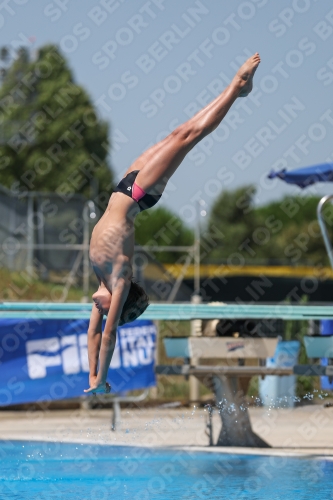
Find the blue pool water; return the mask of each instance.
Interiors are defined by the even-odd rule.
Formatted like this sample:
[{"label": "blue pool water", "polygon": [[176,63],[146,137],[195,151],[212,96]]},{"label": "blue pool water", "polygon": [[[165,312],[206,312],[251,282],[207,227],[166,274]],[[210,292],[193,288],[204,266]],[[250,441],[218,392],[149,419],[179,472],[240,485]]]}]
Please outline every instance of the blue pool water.
[{"label": "blue pool water", "polygon": [[121,499],[142,500],[203,499],[254,500],[258,499],[281,500],[328,500],[333,498],[333,462],[325,459],[291,458],[286,457],[229,455],[221,453],[213,453],[128,447],[106,446],[37,442],[0,442],[1,467],[0,472],[0,499],[39,500],[57,499],[70,500],[92,500]]}]

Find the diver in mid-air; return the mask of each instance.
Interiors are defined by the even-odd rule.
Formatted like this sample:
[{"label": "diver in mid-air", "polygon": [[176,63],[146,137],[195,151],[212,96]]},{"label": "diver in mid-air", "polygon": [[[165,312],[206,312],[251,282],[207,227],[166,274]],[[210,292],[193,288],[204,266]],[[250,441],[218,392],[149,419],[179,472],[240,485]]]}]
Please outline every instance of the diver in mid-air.
[{"label": "diver in mid-air", "polygon": [[[110,386],[106,380],[116,341],[117,326],[132,321],[142,314],[148,305],[148,297],[143,289],[132,280],[132,261],[134,250],[134,219],[137,214],[155,205],[160,199],[168,181],[177,169],[189,151],[201,140],[216,129],[238,97],[245,97],[251,92],[253,76],[260,62],[260,57],[257,52],[243,64],[234,77],[232,81],[218,97],[185,123],[179,126],[164,139],[144,152],[129,168],[111,196],[106,211],[94,228],[90,244],[90,259],[100,285],[92,297],[94,301],[88,331],[88,351],[90,371],[89,380],[90,387],[85,392],[101,393],[110,391]],[[104,313],[107,317],[104,332],[102,332],[102,322]],[[182,188],[186,193],[186,185]]]}]

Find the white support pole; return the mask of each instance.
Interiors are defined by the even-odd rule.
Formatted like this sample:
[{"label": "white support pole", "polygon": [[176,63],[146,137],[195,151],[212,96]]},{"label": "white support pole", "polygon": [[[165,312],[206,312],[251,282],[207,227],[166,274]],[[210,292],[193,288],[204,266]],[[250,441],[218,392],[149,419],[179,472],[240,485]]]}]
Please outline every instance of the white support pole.
[{"label": "white support pole", "polygon": [[83,221],[84,225],[83,238],[83,296],[81,301],[86,303],[89,302],[89,296],[90,274],[89,247],[90,225],[90,220],[96,218],[95,206],[93,201],[90,200],[86,202],[83,211]]},{"label": "white support pole", "polygon": [[197,217],[195,231],[194,254],[194,295],[199,295],[200,293],[200,206],[198,201],[197,212]]},{"label": "white support pole", "polygon": [[34,256],[34,237],[33,218],[34,214],[33,213],[33,195],[30,193],[28,193],[27,208],[27,229],[26,238],[27,244],[26,265],[26,269],[29,274],[32,273]]},{"label": "white support pole", "polygon": [[[206,204],[203,200],[198,200],[197,207],[197,216],[195,232],[194,253],[194,293],[191,300],[192,304],[197,304],[201,303],[200,288],[200,241],[201,237],[200,232],[200,216],[207,213],[200,208]],[[197,402],[199,399],[199,380],[194,376],[189,376],[189,396],[190,402]],[[202,332],[202,319],[191,320],[191,336],[201,336]],[[193,367],[199,364],[199,358],[191,358],[190,362]]]},{"label": "white support pole", "polygon": [[86,208],[84,211],[84,221],[83,244],[83,293],[82,302],[87,302],[89,301],[88,297],[89,293],[89,220]]},{"label": "white support pole", "polygon": [[[194,376],[189,376],[189,396],[190,402],[195,402],[199,401],[199,380]],[[196,319],[191,321],[191,336],[201,336],[202,332],[202,320]],[[201,303],[201,295],[193,295],[191,301],[193,304],[197,304]],[[191,366],[197,366],[200,359],[192,357],[190,361]]]}]

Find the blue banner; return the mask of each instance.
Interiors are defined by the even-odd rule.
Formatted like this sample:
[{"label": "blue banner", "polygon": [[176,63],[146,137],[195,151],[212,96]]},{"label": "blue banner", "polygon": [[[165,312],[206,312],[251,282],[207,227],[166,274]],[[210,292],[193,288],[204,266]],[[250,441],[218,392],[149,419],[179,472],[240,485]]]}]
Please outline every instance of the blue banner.
[{"label": "blue banner", "polygon": [[[0,406],[23,403],[48,401],[83,396],[83,390],[89,387],[88,378],[89,371],[87,347],[87,338],[88,320],[42,320],[6,319],[0,318]],[[155,325],[150,320],[138,320],[118,328],[116,346],[109,371],[108,378],[114,393],[146,388],[156,384],[154,370],[156,335]]]}]

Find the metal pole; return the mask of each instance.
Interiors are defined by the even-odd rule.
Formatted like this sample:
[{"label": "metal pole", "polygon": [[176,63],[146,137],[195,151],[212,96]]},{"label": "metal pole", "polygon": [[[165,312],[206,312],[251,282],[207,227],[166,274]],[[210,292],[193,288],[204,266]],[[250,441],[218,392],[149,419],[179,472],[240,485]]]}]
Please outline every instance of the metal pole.
[{"label": "metal pole", "polygon": [[317,216],[320,227],[324,241],[331,267],[333,268],[333,250],[332,246],[325,223],[324,219],[322,215],[322,210],[325,203],[331,200],[333,200],[333,195],[329,195],[324,197],[320,200],[320,201],[317,207]]},{"label": "metal pole", "polygon": [[193,250],[192,248],[192,252],[189,253],[183,265],[181,273],[178,276],[174,284],[169,296],[167,300],[168,303],[172,303],[174,300],[182,283],[187,270],[193,258]]},{"label": "metal pole", "polygon": [[[200,208],[205,206],[205,201],[200,199],[197,203],[197,216],[195,232],[194,255],[194,266],[195,270],[194,279],[194,293],[191,300],[192,304],[197,304],[201,303],[200,286],[200,245],[201,241],[200,226],[200,216],[206,216],[206,211]],[[189,391],[190,401],[194,402],[199,400],[199,380],[194,376],[189,376]],[[202,336],[202,319],[191,320],[191,336]],[[193,367],[199,364],[199,358],[191,358],[190,362]]]},{"label": "metal pole", "polygon": [[[189,378],[189,396],[190,402],[199,402],[199,397],[200,391],[199,380],[195,376],[191,375]],[[196,319],[191,321],[191,336],[201,336],[202,332],[202,320]],[[194,294],[191,299],[191,303],[196,304],[201,303],[201,296],[197,294]],[[199,363],[199,358],[193,357],[190,360],[191,366],[197,366]]]},{"label": "metal pole", "polygon": [[34,239],[33,216],[33,195],[30,193],[28,193],[27,208],[27,230],[26,239],[27,243],[26,266],[26,271],[31,275],[33,267],[34,251]]},{"label": "metal pole", "polygon": [[41,209],[40,199],[38,197],[36,200],[36,206],[37,210],[36,214],[37,224],[37,241],[42,247],[38,252],[39,270],[38,268],[39,274],[43,280],[47,281],[48,277],[48,270],[45,266],[45,251],[44,247],[45,241],[45,220],[44,215]]},{"label": "metal pole", "polygon": [[96,218],[95,206],[93,201],[90,200],[85,203],[83,210],[83,220],[84,224],[83,239],[83,293],[82,302],[88,303],[89,299],[90,272],[89,263],[89,252],[90,220]]},{"label": "metal pole", "polygon": [[[11,196],[8,201],[10,200],[10,203],[8,203],[9,209],[9,239],[11,239],[15,240],[14,236],[15,232],[16,218],[16,209],[14,201],[14,198]],[[7,267],[11,270],[17,270],[16,267],[17,263],[15,263],[14,254],[14,252],[8,252],[7,257]]]},{"label": "metal pole", "polygon": [[199,203],[198,201],[197,210],[197,214],[195,232],[195,237],[194,248],[195,246],[194,255],[194,291],[194,295],[200,295],[200,208]]}]

